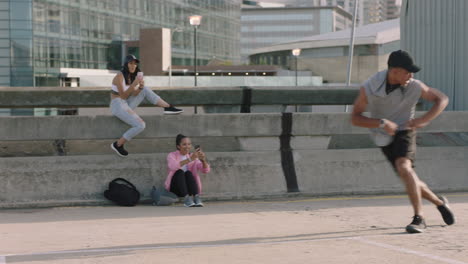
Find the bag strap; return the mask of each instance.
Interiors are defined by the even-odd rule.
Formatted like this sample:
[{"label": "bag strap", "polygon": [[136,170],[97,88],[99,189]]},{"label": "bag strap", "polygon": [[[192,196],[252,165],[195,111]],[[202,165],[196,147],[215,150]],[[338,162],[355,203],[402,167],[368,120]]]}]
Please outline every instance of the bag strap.
[{"label": "bag strap", "polygon": [[135,190],[137,191],[136,187],[130,182],[127,180],[123,178],[117,178],[113,180],[112,179],[111,183],[119,181],[125,182],[126,183]]}]

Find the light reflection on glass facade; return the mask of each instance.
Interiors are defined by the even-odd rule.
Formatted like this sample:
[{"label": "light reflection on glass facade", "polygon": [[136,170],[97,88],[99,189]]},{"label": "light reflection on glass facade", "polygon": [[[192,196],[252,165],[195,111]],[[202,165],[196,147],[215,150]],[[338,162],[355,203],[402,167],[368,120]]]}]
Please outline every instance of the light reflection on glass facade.
[{"label": "light reflection on glass facade", "polygon": [[351,24],[351,14],[338,7],[329,6],[327,7],[309,7],[295,8],[291,7],[271,8],[250,7],[242,9],[241,18],[241,51],[242,61],[247,62],[250,54],[257,49],[271,46],[280,43],[288,42],[294,39],[299,39],[304,37],[342,30],[348,28]]},{"label": "light reflection on glass facade", "polygon": [[[203,65],[213,58],[235,62],[240,62],[240,1],[236,0],[78,0],[0,0],[0,60],[9,59],[8,63],[0,63],[0,85],[21,86],[58,86],[59,68],[119,69],[121,65],[122,51],[122,43],[139,39],[139,28],[152,28],[163,27],[175,29],[180,28],[181,32],[174,32],[172,38],[173,65],[193,65],[193,30],[188,21],[189,15],[198,14],[203,16],[202,24],[197,31],[197,51],[198,65]],[[8,74],[6,67],[12,67]],[[5,43],[10,40],[10,46]]]}]

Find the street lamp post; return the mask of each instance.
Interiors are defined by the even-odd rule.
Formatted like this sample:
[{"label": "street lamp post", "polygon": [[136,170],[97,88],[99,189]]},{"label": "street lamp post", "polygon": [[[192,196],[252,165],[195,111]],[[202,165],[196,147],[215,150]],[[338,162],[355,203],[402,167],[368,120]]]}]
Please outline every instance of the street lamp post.
[{"label": "street lamp post", "polygon": [[298,86],[298,56],[300,55],[301,51],[301,49],[297,48],[292,50],[292,53],[295,58],[295,85]]},{"label": "street lamp post", "polygon": [[[297,88],[298,84],[298,56],[300,55],[301,51],[301,49],[297,48],[292,50],[292,54],[295,58],[295,85]],[[298,112],[298,107],[299,106],[295,105],[295,112]]]},{"label": "street lamp post", "polygon": [[[197,29],[201,22],[202,16],[198,15],[193,15],[189,17],[189,19],[190,25],[194,26],[194,86],[197,86],[197,73],[198,75],[197,68],[197,37],[196,32],[197,34]],[[197,106],[195,106],[194,109],[194,113],[197,114]]]},{"label": "street lamp post", "polygon": [[[346,85],[347,89],[350,85],[351,79],[352,66],[353,56],[354,47],[355,33],[357,14],[359,0],[355,0],[352,24],[350,42],[348,50],[349,50],[348,61],[347,80]],[[348,112],[348,105],[345,105],[345,110],[343,111]]]},{"label": "street lamp post", "polygon": [[197,43],[197,29],[201,22],[202,16],[198,15],[193,15],[189,17],[189,19],[190,25],[194,26],[194,73],[195,79],[194,77],[195,86],[197,86]]},{"label": "street lamp post", "polygon": [[169,75],[169,87],[172,87],[172,44],[173,34],[176,32],[182,32],[182,28],[178,27],[177,27],[173,30],[171,30],[171,39],[170,37],[171,45],[171,53],[170,58]]}]

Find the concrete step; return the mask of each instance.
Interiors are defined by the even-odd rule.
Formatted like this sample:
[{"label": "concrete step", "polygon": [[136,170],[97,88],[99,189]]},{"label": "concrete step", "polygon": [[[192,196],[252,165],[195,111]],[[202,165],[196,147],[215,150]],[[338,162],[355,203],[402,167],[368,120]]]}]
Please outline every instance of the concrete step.
[{"label": "concrete step", "polygon": [[[2,181],[0,188],[0,208],[29,207],[59,205],[102,204],[109,203],[102,195],[109,182],[114,178],[121,177],[128,179],[141,191],[143,201],[150,199],[150,191],[153,185],[162,186],[167,174],[165,153],[149,153],[147,154],[133,154],[126,158],[121,158],[116,155],[100,155],[33,157],[16,157],[0,159],[0,177]],[[294,164],[299,190],[302,194],[315,195],[398,193],[404,192],[404,187],[378,148],[371,149],[311,150],[293,150]],[[283,170],[280,151],[241,151],[237,152],[207,152],[212,171],[208,174],[200,174],[203,185],[203,196],[216,200],[235,199],[254,197],[269,197],[289,195]],[[419,147],[416,162],[416,171],[421,179],[427,183],[433,190],[444,192],[468,191],[466,164],[468,153],[468,146],[457,147]]]}]

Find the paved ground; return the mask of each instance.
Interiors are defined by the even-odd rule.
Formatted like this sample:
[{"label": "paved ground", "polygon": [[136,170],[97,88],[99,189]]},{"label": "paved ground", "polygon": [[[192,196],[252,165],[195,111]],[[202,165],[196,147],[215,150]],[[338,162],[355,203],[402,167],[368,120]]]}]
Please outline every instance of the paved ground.
[{"label": "paved ground", "polygon": [[205,208],[184,208],[179,205],[167,207],[140,206],[132,208],[112,207],[76,207],[37,209],[0,210],[0,264],[9,263],[187,263],[282,263],[366,263],[433,263],[468,264],[468,193],[447,195],[459,220],[454,226],[446,227],[437,211],[433,205],[425,204],[425,212],[428,226],[427,233],[412,235],[406,234],[403,229],[411,220],[412,211],[405,196],[393,196],[326,198],[317,199],[299,198],[291,200],[207,203]]}]

